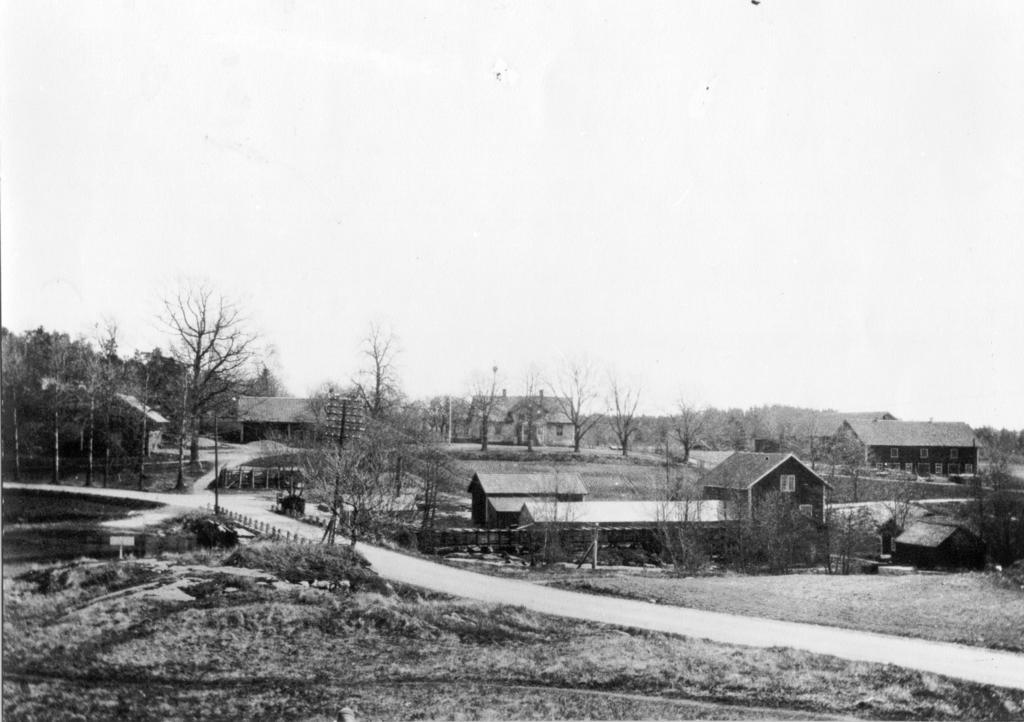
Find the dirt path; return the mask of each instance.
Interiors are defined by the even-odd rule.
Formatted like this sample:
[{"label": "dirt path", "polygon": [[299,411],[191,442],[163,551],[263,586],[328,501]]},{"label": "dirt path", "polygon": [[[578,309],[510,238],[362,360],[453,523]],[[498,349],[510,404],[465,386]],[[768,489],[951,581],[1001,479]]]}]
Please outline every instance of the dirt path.
[{"label": "dirt path", "polygon": [[[739,645],[792,648],[857,661],[890,664],[990,685],[1024,689],[1024,655],[970,646],[908,638],[824,626],[739,616],[579,593],[542,587],[530,582],[486,576],[362,543],[357,547],[379,574],[389,579],[431,590],[482,601],[514,605],[557,616],[663,632]],[[266,499],[250,495],[223,494],[220,502],[225,508],[275,526],[303,538],[319,540],[322,529],[273,513]],[[73,488],[77,492],[101,496],[137,498],[183,506],[203,507],[212,502],[212,493],[205,491],[187,494],[152,494],[127,490]],[[70,491],[63,486],[5,484],[4,487]]]}]

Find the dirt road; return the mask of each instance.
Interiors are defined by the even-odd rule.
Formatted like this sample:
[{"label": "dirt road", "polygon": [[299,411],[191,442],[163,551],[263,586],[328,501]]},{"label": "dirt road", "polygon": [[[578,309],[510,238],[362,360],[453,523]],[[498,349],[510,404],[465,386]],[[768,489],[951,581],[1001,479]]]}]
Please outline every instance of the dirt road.
[{"label": "dirt road", "polygon": [[[541,587],[530,582],[485,576],[361,543],[357,547],[379,574],[386,578],[431,590],[482,601],[522,606],[541,613],[694,637],[732,644],[765,647],[786,647],[858,661],[891,664],[985,684],[1024,689],[1024,655],[975,647],[821,626],[747,617],[598,596]],[[322,529],[271,512],[267,498],[238,494],[223,494],[220,499],[223,507],[305,538],[319,540]],[[146,499],[178,506],[203,507],[212,502],[212,493],[200,490],[190,494],[152,494],[127,490],[70,488],[64,486],[30,485],[34,488]],[[3,486],[17,489],[28,485],[7,484]]]}]

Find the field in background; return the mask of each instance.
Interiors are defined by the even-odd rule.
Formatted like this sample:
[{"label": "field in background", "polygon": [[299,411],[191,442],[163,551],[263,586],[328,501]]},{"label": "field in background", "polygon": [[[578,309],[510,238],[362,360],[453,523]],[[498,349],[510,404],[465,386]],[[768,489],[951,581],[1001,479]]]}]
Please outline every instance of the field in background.
[{"label": "field in background", "polygon": [[[888,501],[898,497],[914,499],[939,499],[968,498],[972,496],[970,485],[941,482],[891,480],[875,478],[860,478],[856,485],[856,496],[854,492],[854,483],[850,477],[837,477],[831,482],[834,488],[829,497],[831,503],[840,503],[878,501]],[[820,468],[816,472],[827,479],[827,471]]]},{"label": "field in background", "polygon": [[[990,719],[1013,717],[1024,711],[1024,694],[885,666],[851,662],[789,650],[738,647],[542,616],[519,609],[442,598],[367,580],[367,571],[347,553],[336,561],[322,557],[298,566],[295,548],[246,556],[244,565],[263,564],[300,575],[290,581],[315,582],[314,588],[276,581],[246,569],[156,566],[145,562],[72,566],[4,582],[4,719],[336,718],[342,705],[353,708],[359,720],[414,718],[519,719],[795,718],[830,715],[914,719],[955,718]],[[217,565],[216,558],[192,556],[185,561]]]},{"label": "field in background", "polygon": [[556,583],[560,587],[635,598],[697,609],[841,627],[890,634],[1019,651],[1024,651],[1024,589],[996,573],[968,573],[960,574],[915,574],[906,576],[798,574],[778,576],[741,576],[681,578],[644,576],[615,577],[578,575]]}]

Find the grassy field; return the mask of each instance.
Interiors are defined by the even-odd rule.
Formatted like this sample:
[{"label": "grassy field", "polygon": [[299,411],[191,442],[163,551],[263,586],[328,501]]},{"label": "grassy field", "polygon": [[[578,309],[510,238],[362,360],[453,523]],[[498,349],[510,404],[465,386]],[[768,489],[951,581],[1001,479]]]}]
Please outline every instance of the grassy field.
[{"label": "grassy field", "polygon": [[776,576],[737,576],[684,578],[644,576],[602,576],[589,578],[579,574],[554,582],[559,587],[623,596],[712,611],[842,627],[891,634],[1020,651],[1024,651],[1024,591],[993,573],[965,573],[961,574],[919,574],[902,576],[799,574]]},{"label": "grassy field", "polygon": [[[849,477],[837,477],[832,483],[834,487],[829,496],[831,503],[838,503],[880,501],[887,501],[902,495],[906,498],[923,499],[969,498],[972,494],[969,485],[943,482],[932,482],[879,479],[880,478],[859,479],[854,494],[854,484]],[[824,476],[827,470],[818,469],[819,473]]]},{"label": "grassy field", "polygon": [[[783,649],[750,649],[546,617],[517,608],[485,605],[426,595],[373,580],[372,571],[346,551],[318,550],[314,558],[299,562],[309,548],[274,544],[229,558],[235,566],[218,566],[211,555],[188,557],[189,566],[141,561],[56,567],[4,582],[3,707],[4,719],[335,719],[342,705],[354,708],[360,720],[388,719],[783,718],[842,716],[899,719],[1013,719],[1024,713],[1024,694],[886,666],[855,663]],[[293,584],[269,576],[289,570]]]}]

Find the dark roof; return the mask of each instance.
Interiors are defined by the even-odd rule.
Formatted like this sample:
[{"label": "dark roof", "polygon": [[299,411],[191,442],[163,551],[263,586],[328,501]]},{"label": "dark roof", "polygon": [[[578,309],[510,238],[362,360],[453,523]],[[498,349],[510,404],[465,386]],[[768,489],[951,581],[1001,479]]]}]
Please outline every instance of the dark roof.
[{"label": "dark roof", "polygon": [[975,445],[974,431],[964,422],[931,422],[884,420],[869,421],[857,420],[846,420],[848,425],[862,443],[868,446],[934,446],[967,447]]},{"label": "dark roof", "polygon": [[896,538],[897,543],[917,546],[934,548],[939,546],[952,536],[959,530],[970,533],[969,529],[960,524],[953,522],[928,519],[923,519],[916,522]]},{"label": "dark roof", "polygon": [[138,399],[134,396],[128,394],[118,393],[116,395],[120,400],[138,413],[145,413],[149,421],[155,424],[165,424],[169,423],[166,418],[152,407],[145,405]]},{"label": "dark roof", "polygon": [[473,479],[479,481],[483,490],[487,494],[531,496],[563,494],[568,495],[586,495],[587,490],[578,473],[519,473],[513,474],[491,473],[475,473]]},{"label": "dark roof", "polygon": [[237,420],[249,422],[280,423],[315,423],[317,419],[308,399],[287,397],[263,397],[239,396],[238,402]]},{"label": "dark roof", "polygon": [[826,486],[831,488],[831,485],[804,465],[794,454],[788,453],[737,452],[720,463],[703,477],[700,483],[704,486],[745,490],[750,488],[775,468],[791,458],[795,460],[816,477]]},{"label": "dark roof", "polygon": [[895,416],[886,411],[871,411],[869,412],[819,412],[813,417],[811,436],[816,438],[834,436],[845,420],[870,421],[880,419],[895,420]]}]

